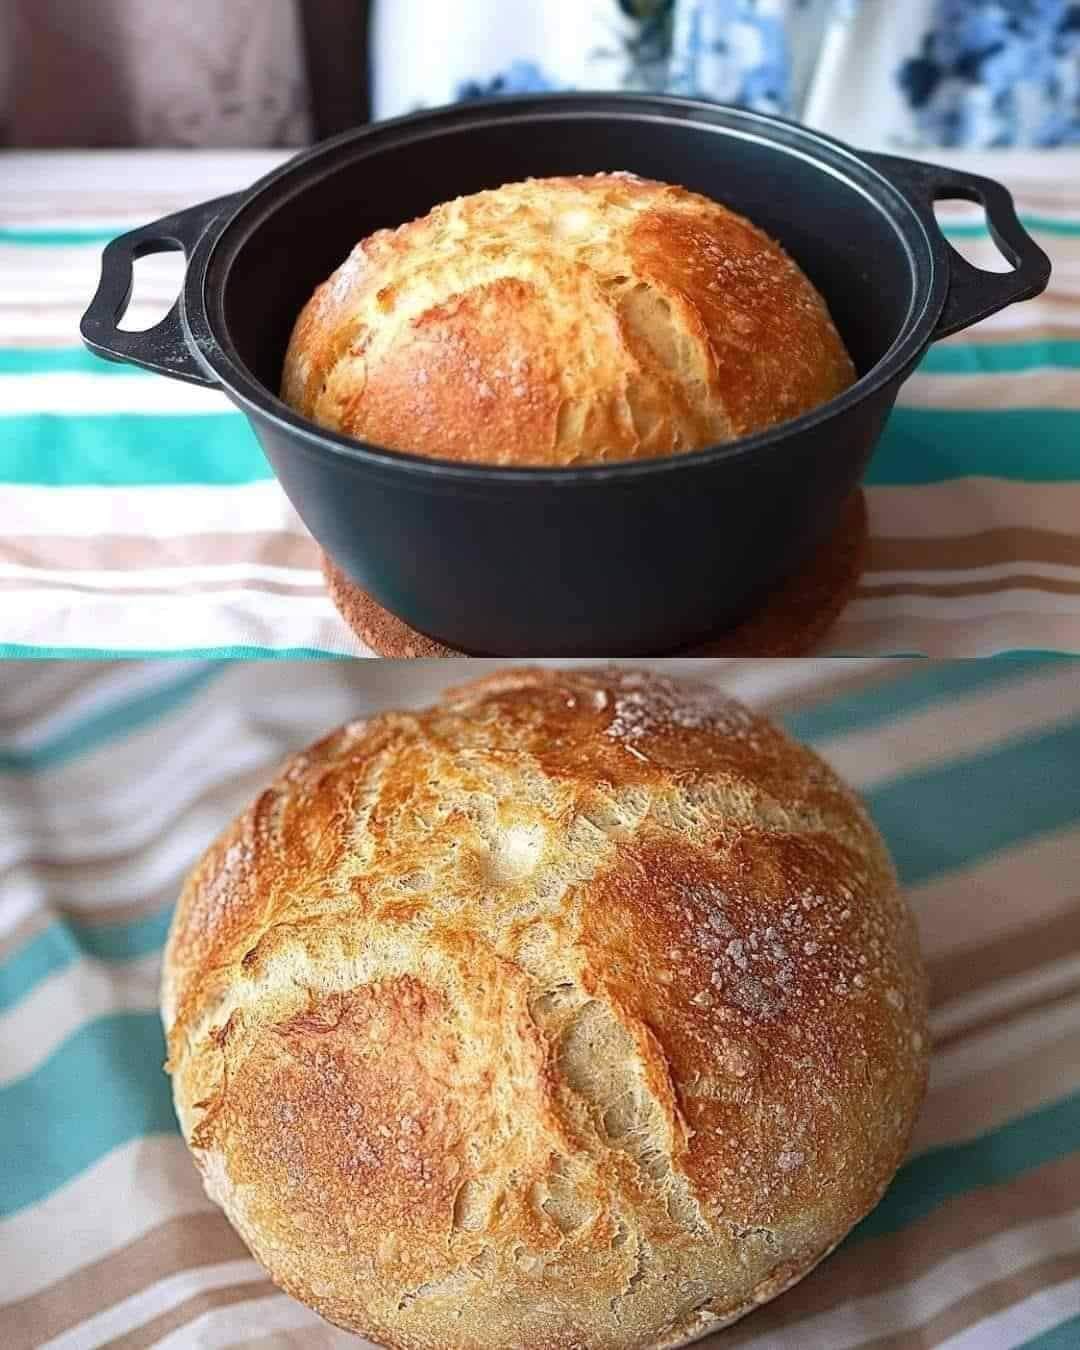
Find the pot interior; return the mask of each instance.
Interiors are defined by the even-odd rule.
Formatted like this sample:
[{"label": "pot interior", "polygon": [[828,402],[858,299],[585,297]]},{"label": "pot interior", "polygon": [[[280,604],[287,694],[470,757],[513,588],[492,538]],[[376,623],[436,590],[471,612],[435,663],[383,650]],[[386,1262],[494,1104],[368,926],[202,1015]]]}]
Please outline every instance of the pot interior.
[{"label": "pot interior", "polygon": [[221,314],[235,354],[258,381],[277,395],[287,342],[301,308],[362,237],[420,216],[442,201],[526,177],[622,170],[678,184],[713,197],[753,220],[789,250],[825,297],[861,375],[879,363],[909,321],[915,296],[929,286],[931,263],[913,213],[897,198],[876,200],[867,189],[869,176],[828,149],[823,160],[810,160],[797,130],[735,132],[731,127],[677,119],[563,114],[559,117],[508,118],[432,127],[437,134],[380,137],[378,133],[331,147],[252,200],[215,248],[205,281],[208,296],[220,286]]}]

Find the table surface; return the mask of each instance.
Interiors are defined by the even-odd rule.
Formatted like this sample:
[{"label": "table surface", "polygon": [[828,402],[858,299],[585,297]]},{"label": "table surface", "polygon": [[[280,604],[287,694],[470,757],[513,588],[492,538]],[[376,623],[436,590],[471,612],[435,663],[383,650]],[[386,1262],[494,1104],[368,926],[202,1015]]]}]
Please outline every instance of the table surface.
[{"label": "table surface", "polygon": [[[248,425],[222,395],[96,361],[78,344],[78,320],[97,283],[101,246],[115,233],[252,183],[282,158],[261,153],[10,154],[0,159],[5,189],[0,207],[0,650],[7,653],[365,654],[324,595],[315,546],[277,485]],[[1080,153],[1030,155],[1002,152],[949,158],[1007,182],[1056,268],[1050,292],[933,348],[907,386],[867,476],[873,547],[862,585],[827,642],[827,652],[971,655],[1012,650],[1080,650]],[[178,292],[180,261],[176,255],[141,262],[130,323],[144,326],[165,311]],[[982,225],[950,208],[954,242],[974,260],[991,264],[998,256]]]},{"label": "table surface", "polygon": [[[262,787],[281,758],[334,725],[382,706],[425,701],[441,686],[485,669],[457,664],[324,663],[308,667],[302,690],[287,666],[250,663],[109,663],[99,668],[19,662],[0,670],[0,1298],[3,1350],[241,1346],[262,1350],[362,1350],[273,1288],[203,1192],[172,1113],[157,1008],[159,953],[180,880],[212,836]],[[711,1343],[718,1350],[888,1349],[893,1350],[1063,1350],[1080,1345],[1080,791],[1080,684],[1068,664],[1029,658],[1014,661],[714,663],[711,677],[758,706],[775,710],[862,792],[892,850],[919,926],[931,977],[933,1052],[930,1091],[908,1160],[879,1207],[835,1254],[794,1290]]]}]

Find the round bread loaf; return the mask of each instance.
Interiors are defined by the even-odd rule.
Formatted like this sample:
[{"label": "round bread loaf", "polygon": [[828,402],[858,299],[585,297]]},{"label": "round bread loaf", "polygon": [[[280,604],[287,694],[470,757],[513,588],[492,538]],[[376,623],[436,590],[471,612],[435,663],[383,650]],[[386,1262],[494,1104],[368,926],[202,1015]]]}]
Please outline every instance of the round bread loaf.
[{"label": "round bread loaf", "polygon": [[558,466],[652,458],[697,449],[757,432],[817,407],[853,383],[854,368],[820,295],[793,260],[751,223],[700,194],[623,174],[527,181],[456,200],[395,231],[380,231],[359,244],[343,267],[317,291],[295,327],[284,368],[283,399],[324,427],[392,449],[451,460],[504,465]]},{"label": "round bread loaf", "polygon": [[858,800],[817,756],[709,686],[632,672],[521,670],[471,684],[424,713],[391,713],[347,726],[298,757],[206,854],[184,889],[165,955],[163,1010],[178,1115],[209,1191],[280,1286],[333,1322],[401,1350],[612,1350],[681,1345],[737,1318],[802,1277],[876,1204],[903,1157],[927,1080],[926,986],[914,929],[885,848]]}]

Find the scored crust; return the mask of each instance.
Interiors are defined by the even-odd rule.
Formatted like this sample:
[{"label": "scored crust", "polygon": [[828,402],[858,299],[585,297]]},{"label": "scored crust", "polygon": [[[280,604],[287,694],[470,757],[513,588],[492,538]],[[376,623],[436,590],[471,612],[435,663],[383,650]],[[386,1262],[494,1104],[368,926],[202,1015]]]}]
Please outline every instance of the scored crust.
[{"label": "scored crust", "polygon": [[341,268],[319,288],[298,321],[286,356],[282,398],[323,427],[389,448],[445,459],[489,464],[551,466],[653,458],[729,441],[805,413],[843,391],[855,378],[854,368],[822,298],[791,257],[749,221],[703,195],[626,174],[528,180],[450,202],[400,229],[379,231],[359,244]]},{"label": "scored crust", "polygon": [[817,756],[709,686],[631,671],[516,671],[477,681],[421,713],[389,713],[345,727],[299,756],[211,848],[186,884],[167,945],[162,999],[177,1112],[208,1189],[279,1285],[334,1322],[402,1350],[621,1350],[680,1344],[727,1323],[801,1277],[876,1203],[903,1158],[927,1078],[926,987],[915,932],[885,848],[859,801]]}]

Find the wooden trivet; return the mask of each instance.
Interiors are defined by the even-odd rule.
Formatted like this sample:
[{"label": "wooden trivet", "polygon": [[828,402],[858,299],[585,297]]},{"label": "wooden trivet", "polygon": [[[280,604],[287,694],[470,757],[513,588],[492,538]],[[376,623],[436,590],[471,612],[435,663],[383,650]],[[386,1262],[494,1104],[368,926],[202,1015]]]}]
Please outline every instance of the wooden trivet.
[{"label": "wooden trivet", "polygon": [[[820,642],[853,595],[865,565],[868,548],[868,523],[865,497],[861,489],[851,497],[836,532],[801,571],[770,598],[762,610],[740,624],[695,649],[670,654],[676,656],[796,657],[807,654]],[[354,633],[376,654],[387,659],[444,658],[462,654],[418,633],[373,600],[370,595],[353,582],[324,554],[323,568],[332,601]]]}]

